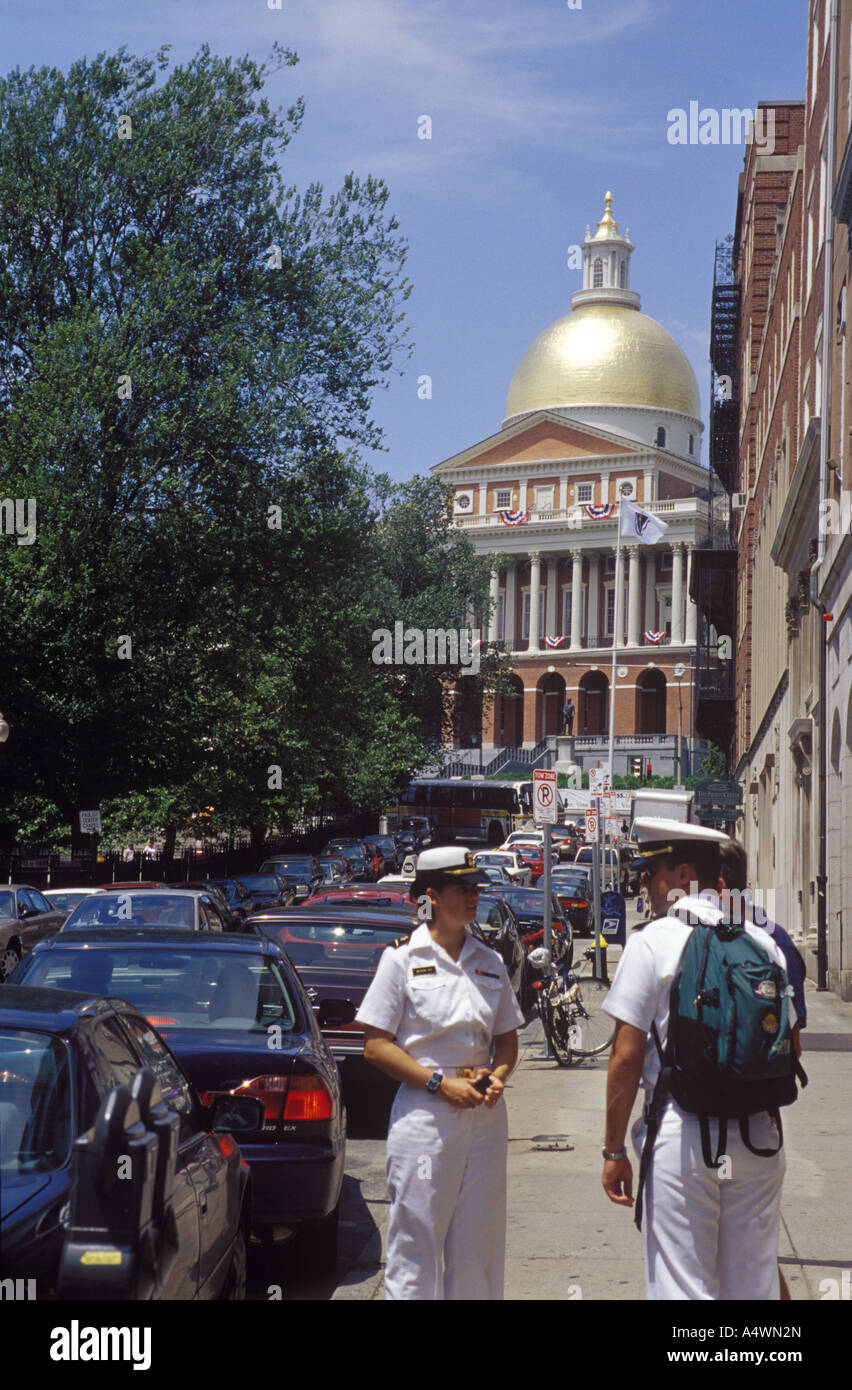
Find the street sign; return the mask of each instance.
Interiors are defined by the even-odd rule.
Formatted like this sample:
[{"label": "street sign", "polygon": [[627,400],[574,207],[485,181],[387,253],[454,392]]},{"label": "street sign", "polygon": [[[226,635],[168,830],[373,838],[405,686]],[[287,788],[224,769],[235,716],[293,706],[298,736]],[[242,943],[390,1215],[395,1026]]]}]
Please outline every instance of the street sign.
[{"label": "street sign", "polygon": [[615,802],[615,811],[620,814],[629,814],[631,809],[632,797],[630,791],[623,791],[619,790],[614,792]]},{"label": "street sign", "polygon": [[598,811],[587,811],[585,817],[585,836],[586,842],[596,842],[598,837]]},{"label": "street sign", "polygon": [[599,809],[601,816],[605,817],[613,815],[614,811],[614,804],[613,806],[614,797],[612,792],[603,792],[599,798]]},{"label": "street sign", "polygon": [[617,838],[620,834],[621,823],[617,817],[607,817],[605,821],[605,833],[608,838]]},{"label": "street sign", "polygon": [[589,789],[591,793],[597,794],[611,791],[611,780],[609,772],[605,769],[599,768],[589,770]]},{"label": "street sign", "polygon": [[533,770],[533,819],[538,824],[555,824],[558,819],[557,775],[555,771]]},{"label": "street sign", "polygon": [[101,815],[99,810],[79,811],[79,820],[80,832],[89,834],[101,832]]}]

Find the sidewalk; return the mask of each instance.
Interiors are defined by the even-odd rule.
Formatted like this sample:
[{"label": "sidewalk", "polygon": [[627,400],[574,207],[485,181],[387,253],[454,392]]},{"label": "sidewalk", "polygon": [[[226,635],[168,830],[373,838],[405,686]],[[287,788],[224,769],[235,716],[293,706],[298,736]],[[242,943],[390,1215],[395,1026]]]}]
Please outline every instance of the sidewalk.
[{"label": "sidewalk", "polygon": [[[562,1069],[541,1057],[540,1027],[535,1021],[521,1034],[521,1060],[509,1089],[509,1208],[505,1298],[516,1300],[644,1300],[640,1236],[633,1225],[632,1210],[617,1208],[605,1198],[600,1183],[607,1057]],[[811,1084],[783,1114],[787,1168],[783,1199],[779,1258],[794,1301],[852,1295],[852,1208],[848,1198],[849,1155],[852,1151],[852,1006],[808,986],[809,1027],[803,1036],[803,1062]],[[386,1193],[375,1192],[369,1207],[377,1228],[333,1298],[366,1300],[383,1297],[381,1257],[388,1211]]]}]

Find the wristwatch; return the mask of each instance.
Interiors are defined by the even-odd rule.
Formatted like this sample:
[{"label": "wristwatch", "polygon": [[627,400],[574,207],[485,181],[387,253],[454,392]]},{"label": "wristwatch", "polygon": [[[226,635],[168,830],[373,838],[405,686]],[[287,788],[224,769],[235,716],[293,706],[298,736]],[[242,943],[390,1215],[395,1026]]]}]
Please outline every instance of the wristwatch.
[{"label": "wristwatch", "polygon": [[616,1152],[609,1151],[604,1147],[602,1151],[603,1158],[608,1161],[616,1161],[626,1158],[627,1154],[626,1147]]},{"label": "wristwatch", "polygon": [[426,1083],[426,1088],[429,1093],[433,1095],[438,1093],[443,1080],[443,1074],[439,1071],[435,1071]]}]

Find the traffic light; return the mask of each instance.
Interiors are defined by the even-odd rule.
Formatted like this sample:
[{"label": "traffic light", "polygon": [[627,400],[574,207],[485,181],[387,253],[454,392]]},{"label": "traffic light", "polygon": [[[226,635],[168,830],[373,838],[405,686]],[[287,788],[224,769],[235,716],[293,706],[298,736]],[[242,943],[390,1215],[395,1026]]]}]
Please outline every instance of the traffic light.
[{"label": "traffic light", "polygon": [[650,781],[652,774],[652,765],[649,760],[646,767],[646,780]]},{"label": "traffic light", "polygon": [[632,756],[630,760],[630,775],[637,779],[642,779],[642,759],[641,754],[637,756]]}]

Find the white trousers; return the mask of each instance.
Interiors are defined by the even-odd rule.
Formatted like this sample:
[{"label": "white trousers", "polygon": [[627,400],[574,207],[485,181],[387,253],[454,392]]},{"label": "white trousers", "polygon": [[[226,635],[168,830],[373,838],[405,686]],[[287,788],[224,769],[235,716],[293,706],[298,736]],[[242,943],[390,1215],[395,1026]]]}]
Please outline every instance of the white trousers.
[{"label": "white trousers", "polygon": [[[786,1161],[783,1147],[777,1157],[765,1158],[752,1154],[742,1141],[737,1120],[729,1120],[726,1150],[729,1161],[719,1172],[707,1167],[703,1160],[699,1121],[670,1101],[663,1115],[645,1187],[642,1231],[648,1300],[774,1301],[780,1298],[777,1258],[781,1193]],[[754,1147],[776,1149],[779,1137],[767,1114],[749,1117],[749,1138]],[[641,1119],[632,1127],[632,1138],[638,1156],[644,1143],[645,1125]],[[709,1120],[712,1154],[715,1159],[719,1122]]]},{"label": "white trousers", "polygon": [[390,1300],[499,1300],[503,1297],[506,1221],[507,1112],[504,1098],[494,1107],[455,1110],[445,1101],[402,1084],[397,1094],[391,1114],[387,1146],[387,1182],[391,1200],[386,1252],[385,1297]]}]

